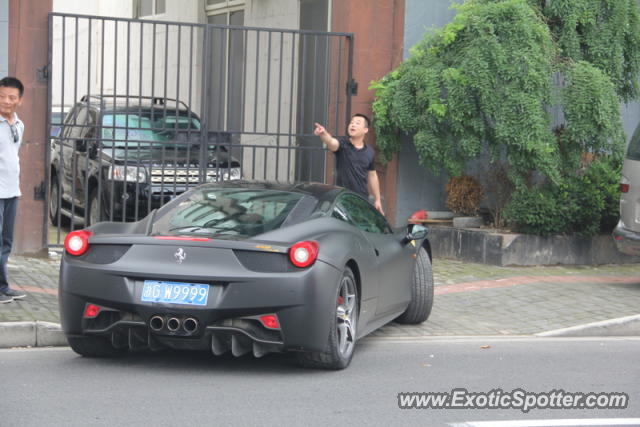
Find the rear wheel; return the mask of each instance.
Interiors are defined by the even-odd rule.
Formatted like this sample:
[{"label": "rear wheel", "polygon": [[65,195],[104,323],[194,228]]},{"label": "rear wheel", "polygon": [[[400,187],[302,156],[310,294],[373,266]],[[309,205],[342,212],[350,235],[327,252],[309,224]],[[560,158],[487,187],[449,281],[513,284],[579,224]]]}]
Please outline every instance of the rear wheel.
[{"label": "rear wheel", "polygon": [[410,324],[418,324],[424,322],[429,316],[432,309],[434,294],[434,287],[431,261],[425,249],[421,246],[418,251],[413,275],[411,291],[412,298],[410,303],[403,314],[396,319],[397,323]]},{"label": "rear wheel", "polygon": [[107,338],[96,336],[68,336],[67,341],[74,352],[86,357],[115,357],[123,355],[127,351],[126,348],[115,348]]},{"label": "rear wheel", "polygon": [[[61,213],[60,207],[61,203],[61,194],[59,182],[57,176],[52,176],[50,184],[49,205],[49,215],[51,222],[54,226],[68,226],[70,223],[69,219]],[[60,216],[58,220],[59,214]]]},{"label": "rear wheel", "polygon": [[335,306],[331,319],[331,325],[325,350],[320,352],[307,352],[298,354],[298,359],[301,365],[306,367],[337,370],[347,368],[352,358],[355,346],[358,311],[358,298],[355,278],[350,268],[346,267],[340,281],[335,301]]},{"label": "rear wheel", "polygon": [[89,198],[89,204],[88,208],[89,212],[88,219],[88,227],[104,220],[105,218],[103,206],[99,206],[99,202],[98,189],[94,187],[91,191]]}]

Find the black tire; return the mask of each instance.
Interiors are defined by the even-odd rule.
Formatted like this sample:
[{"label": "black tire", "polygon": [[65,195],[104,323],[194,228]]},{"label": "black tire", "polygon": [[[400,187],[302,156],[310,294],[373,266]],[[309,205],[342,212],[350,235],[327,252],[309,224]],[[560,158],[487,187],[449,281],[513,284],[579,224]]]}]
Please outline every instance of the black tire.
[{"label": "black tire", "polygon": [[[67,227],[71,224],[69,218],[64,215],[60,212],[61,195],[58,177],[54,175],[51,178],[50,184],[49,201],[49,215],[52,225],[57,227],[60,226]],[[60,215],[60,223],[58,223],[58,215]]]},{"label": "black tire", "polygon": [[85,357],[98,357],[102,358],[117,357],[126,353],[127,349],[125,348],[114,348],[107,338],[96,336],[68,336],[67,341],[74,352]]},{"label": "black tire", "polygon": [[86,227],[90,226],[94,224],[105,220],[104,206],[99,206],[98,199],[98,191],[97,187],[90,190],[89,201],[87,207],[87,214]]},{"label": "black tire", "polygon": [[329,334],[325,351],[298,353],[298,361],[303,367],[312,368],[337,370],[346,368],[352,360],[356,341],[358,315],[359,311],[358,296],[355,277],[350,268],[346,267],[340,280],[337,290]]},{"label": "black tire", "polygon": [[432,309],[434,294],[434,287],[431,261],[425,249],[421,246],[418,251],[413,275],[411,291],[412,298],[410,303],[403,314],[396,319],[396,322],[404,324],[418,324],[424,322],[429,316]]}]

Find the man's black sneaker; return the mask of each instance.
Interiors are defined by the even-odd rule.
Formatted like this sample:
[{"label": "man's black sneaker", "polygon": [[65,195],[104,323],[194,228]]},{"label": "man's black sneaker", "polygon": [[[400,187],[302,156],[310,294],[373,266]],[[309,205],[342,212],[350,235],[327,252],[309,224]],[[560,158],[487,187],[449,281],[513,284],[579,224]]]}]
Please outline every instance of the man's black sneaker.
[{"label": "man's black sneaker", "polygon": [[8,296],[0,293],[0,304],[7,303],[9,303],[13,301],[13,297]]},{"label": "man's black sneaker", "polygon": [[15,290],[9,289],[8,290],[4,292],[4,295],[8,297],[10,297],[14,300],[17,300],[22,299],[26,297],[26,294],[23,293]]}]

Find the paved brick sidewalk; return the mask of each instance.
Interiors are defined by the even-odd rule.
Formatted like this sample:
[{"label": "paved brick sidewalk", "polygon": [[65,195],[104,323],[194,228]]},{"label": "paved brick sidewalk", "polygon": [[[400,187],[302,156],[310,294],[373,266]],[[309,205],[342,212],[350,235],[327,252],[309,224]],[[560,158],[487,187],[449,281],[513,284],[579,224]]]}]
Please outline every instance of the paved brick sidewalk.
[{"label": "paved brick sidewalk", "polygon": [[[640,314],[640,264],[599,266],[501,267],[436,259],[433,266],[436,291],[434,306],[431,316],[425,324],[414,326],[391,324],[375,332],[374,336],[477,335],[524,335],[636,314]],[[26,292],[28,298],[0,306],[0,322],[35,321],[59,322],[57,291],[59,257],[44,259],[11,256],[9,262],[9,276],[14,286]]]}]

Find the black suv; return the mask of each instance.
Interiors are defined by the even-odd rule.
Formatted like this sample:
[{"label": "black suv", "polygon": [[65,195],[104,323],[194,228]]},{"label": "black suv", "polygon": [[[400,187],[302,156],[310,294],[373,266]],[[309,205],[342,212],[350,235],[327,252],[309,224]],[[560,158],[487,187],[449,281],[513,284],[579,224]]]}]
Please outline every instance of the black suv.
[{"label": "black suv", "polygon": [[241,179],[240,163],[228,153],[229,133],[208,132],[205,136],[201,130],[199,118],[185,104],[173,99],[133,96],[103,95],[83,97],[67,115],[58,136],[52,139],[49,214],[53,224],[67,223],[71,220],[89,225],[103,220],[120,221],[136,221],[191,187],[204,182]]}]

